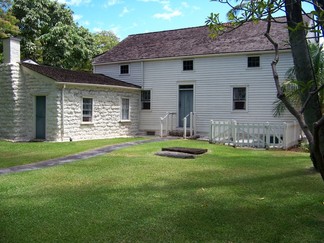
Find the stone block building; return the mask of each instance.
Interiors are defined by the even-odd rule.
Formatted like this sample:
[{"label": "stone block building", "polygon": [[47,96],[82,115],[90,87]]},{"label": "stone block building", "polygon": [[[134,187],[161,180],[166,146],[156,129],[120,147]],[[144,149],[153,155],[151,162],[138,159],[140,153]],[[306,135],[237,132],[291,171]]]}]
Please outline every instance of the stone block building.
[{"label": "stone block building", "polygon": [[108,77],[104,75],[85,72],[80,72],[40,65],[30,61],[20,62],[20,40],[15,38],[4,39],[4,63],[0,64],[0,105],[1,109],[0,130],[0,139],[4,139],[16,141],[44,140],[53,141],[64,141],[133,136],[138,132],[139,120],[140,87],[136,85]]}]

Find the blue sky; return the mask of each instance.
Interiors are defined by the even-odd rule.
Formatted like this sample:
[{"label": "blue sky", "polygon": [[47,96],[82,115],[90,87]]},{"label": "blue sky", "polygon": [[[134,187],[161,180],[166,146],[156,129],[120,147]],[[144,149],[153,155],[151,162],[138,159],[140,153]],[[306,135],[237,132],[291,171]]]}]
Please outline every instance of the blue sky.
[{"label": "blue sky", "polygon": [[221,4],[207,0],[56,0],[61,3],[65,3],[71,8],[74,13],[74,18],[76,22],[94,32],[104,30],[111,30],[121,39],[125,39],[128,35],[149,32],[173,29],[204,25],[206,18],[213,12],[220,12],[224,21],[227,10],[225,6]]},{"label": "blue sky", "polygon": [[222,21],[226,21],[226,14],[229,9],[226,5],[208,0],[57,0],[58,2],[67,4],[71,8],[74,13],[74,19],[78,24],[87,28],[92,32],[96,32],[104,30],[109,30],[114,32],[121,40],[132,34],[142,33],[166,30],[191,27],[204,25],[206,19],[212,12],[219,13]]}]

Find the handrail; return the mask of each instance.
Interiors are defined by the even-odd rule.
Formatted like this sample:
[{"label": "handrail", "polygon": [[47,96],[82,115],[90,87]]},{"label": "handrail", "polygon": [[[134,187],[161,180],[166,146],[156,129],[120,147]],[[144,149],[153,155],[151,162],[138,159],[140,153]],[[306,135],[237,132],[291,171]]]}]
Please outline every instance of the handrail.
[{"label": "handrail", "polygon": [[190,132],[190,136],[191,138],[194,134],[196,129],[195,128],[195,116],[194,112],[191,112],[185,116],[183,120],[184,121],[183,123],[184,131],[183,138],[186,139],[187,137],[187,119],[189,116],[190,120],[190,128],[189,126]]},{"label": "handrail", "polygon": [[[173,116],[177,114],[174,112],[167,112],[165,116],[164,117],[160,117],[160,137],[163,137],[163,131],[165,130],[166,133],[166,137],[168,135],[168,131],[171,129],[173,129]],[[165,128],[164,130],[163,124],[165,120]],[[170,119],[170,123],[169,125],[169,121]],[[169,126],[170,124],[170,128],[169,130]]]}]

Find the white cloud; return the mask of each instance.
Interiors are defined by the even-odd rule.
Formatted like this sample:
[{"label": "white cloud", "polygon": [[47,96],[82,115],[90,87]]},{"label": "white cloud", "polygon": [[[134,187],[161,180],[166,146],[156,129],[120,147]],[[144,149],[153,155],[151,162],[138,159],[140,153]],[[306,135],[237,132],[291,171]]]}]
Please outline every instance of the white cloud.
[{"label": "white cloud", "polygon": [[108,29],[114,33],[115,35],[119,36],[119,34],[121,27],[119,26],[114,25],[110,25]]},{"label": "white cloud", "polygon": [[119,15],[121,17],[122,17],[127,14],[131,12],[131,10],[130,10],[126,7],[124,7],[122,11]]},{"label": "white cloud", "polygon": [[192,9],[196,11],[202,9],[200,7],[196,6],[192,6]]},{"label": "white cloud", "polygon": [[167,4],[171,1],[165,0],[139,0],[137,1],[144,2],[155,2],[163,4]]},{"label": "white cloud", "polygon": [[90,22],[86,20],[84,21],[82,21],[81,24],[83,26],[90,26]]},{"label": "white cloud", "polygon": [[176,10],[170,13],[164,12],[166,13],[158,13],[153,15],[154,18],[161,19],[169,20],[174,17],[179,16],[183,15],[181,14],[183,13],[178,10]]},{"label": "white cloud", "polygon": [[82,15],[74,14],[73,15],[73,20],[76,22],[81,19],[84,17]]},{"label": "white cloud", "polygon": [[104,5],[105,8],[113,6],[119,4],[123,3],[123,1],[121,0],[108,0]]},{"label": "white cloud", "polygon": [[169,5],[165,5],[164,4],[163,9],[169,12],[172,12],[173,10]]},{"label": "white cloud", "polygon": [[162,13],[157,13],[153,15],[154,18],[161,19],[169,20],[173,18],[174,17],[181,16],[182,14],[182,12],[181,11],[176,9],[172,9],[169,5],[165,5],[164,4],[163,9],[166,11]]},{"label": "white cloud", "polygon": [[86,4],[91,2],[91,0],[57,0],[57,2],[72,6],[78,6],[82,4]]},{"label": "white cloud", "polygon": [[94,27],[93,30],[93,32],[100,32],[104,30],[98,27]]},{"label": "white cloud", "polygon": [[[174,17],[181,16],[182,14],[182,12],[178,9],[172,9],[170,6],[170,0],[136,0],[140,2],[151,3],[158,3],[162,5],[164,12],[154,14],[153,17],[158,19],[162,19],[169,20],[173,18]],[[183,2],[183,3],[189,5],[185,2]]]},{"label": "white cloud", "polygon": [[185,2],[181,2],[182,9],[183,8],[189,9],[193,11],[197,11],[201,9],[200,7],[196,6],[192,5],[194,6],[189,5],[189,3],[184,1]]},{"label": "white cloud", "polygon": [[185,8],[189,8],[189,4],[186,2],[181,2],[181,5]]}]

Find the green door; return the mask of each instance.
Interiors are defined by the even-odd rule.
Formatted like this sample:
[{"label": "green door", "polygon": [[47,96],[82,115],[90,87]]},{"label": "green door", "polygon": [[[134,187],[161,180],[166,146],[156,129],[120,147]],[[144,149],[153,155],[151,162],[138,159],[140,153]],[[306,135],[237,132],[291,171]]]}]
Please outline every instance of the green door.
[{"label": "green door", "polygon": [[[193,85],[180,85],[179,88],[179,127],[183,127],[183,121],[184,117],[188,115],[191,112],[193,112]],[[190,125],[190,119],[187,119],[187,127],[191,126]]]},{"label": "green door", "polygon": [[45,133],[46,135],[46,96],[36,96],[36,139],[44,139],[46,138]]}]

